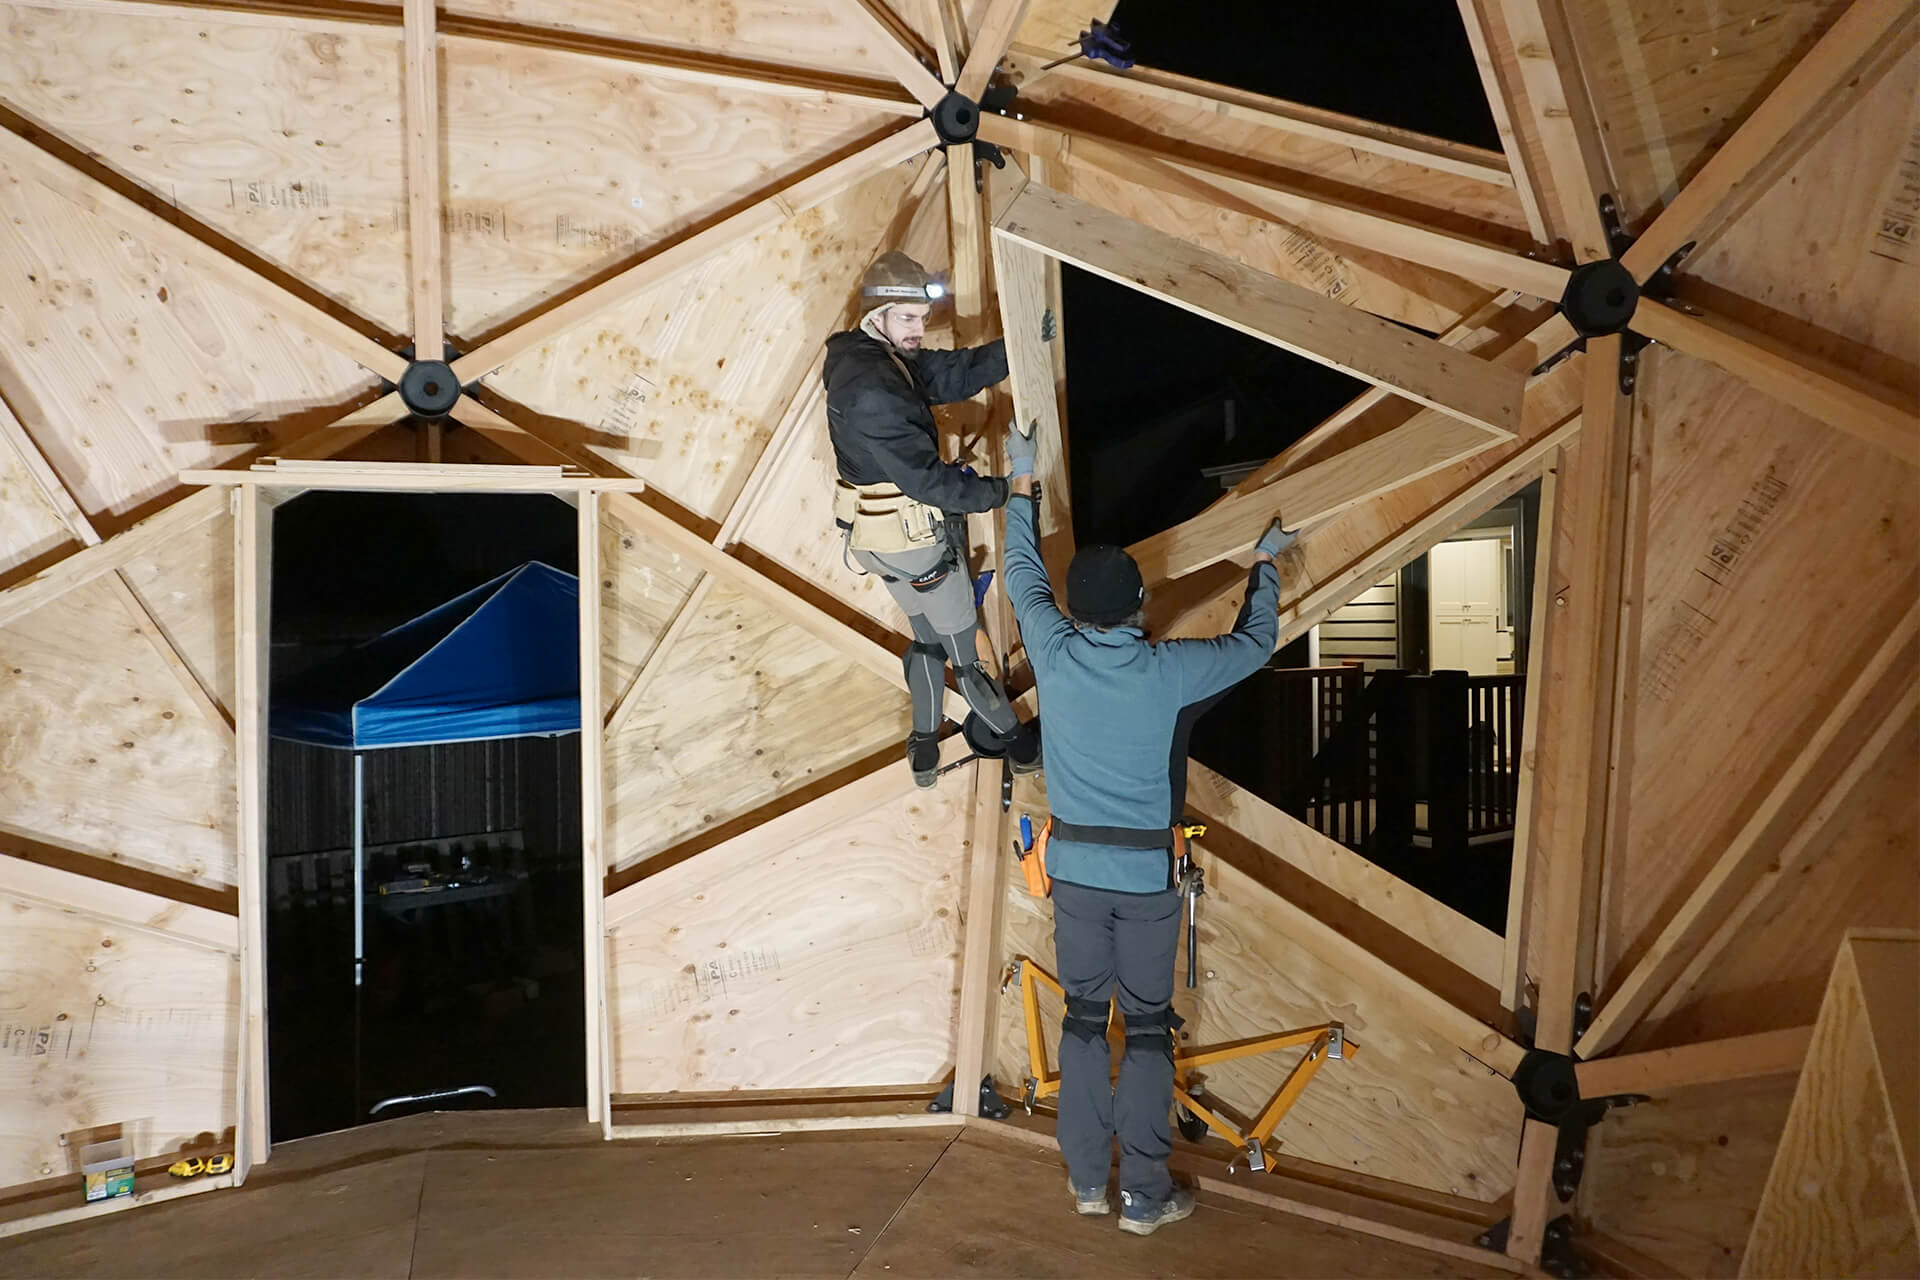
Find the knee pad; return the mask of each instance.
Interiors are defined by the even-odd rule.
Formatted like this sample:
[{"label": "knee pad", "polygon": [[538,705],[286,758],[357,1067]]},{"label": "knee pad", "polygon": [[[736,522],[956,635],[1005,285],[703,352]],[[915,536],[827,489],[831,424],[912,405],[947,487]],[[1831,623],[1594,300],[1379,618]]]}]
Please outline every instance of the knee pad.
[{"label": "knee pad", "polygon": [[1184,1021],[1169,1005],[1147,1013],[1123,1015],[1128,1052],[1146,1051],[1162,1047],[1171,1057],[1173,1046],[1173,1033]]},{"label": "knee pad", "polygon": [[946,653],[942,644],[914,641],[909,645],[903,658],[903,667],[910,689],[917,678],[934,685],[944,684],[942,674],[946,661]]},{"label": "knee pad", "polygon": [[1104,1040],[1109,1019],[1109,1004],[1105,1001],[1069,996],[1066,1002],[1066,1012],[1062,1022],[1063,1035],[1072,1035],[1091,1043]]}]

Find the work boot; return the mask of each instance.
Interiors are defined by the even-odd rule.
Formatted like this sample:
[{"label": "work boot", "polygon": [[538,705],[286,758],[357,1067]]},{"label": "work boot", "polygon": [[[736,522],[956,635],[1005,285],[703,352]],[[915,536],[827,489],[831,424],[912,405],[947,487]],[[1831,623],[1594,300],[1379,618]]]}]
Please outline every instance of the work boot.
[{"label": "work boot", "polygon": [[1011,772],[1017,776],[1025,776],[1042,772],[1044,764],[1039,721],[1022,723],[1007,751]]},{"label": "work boot", "polygon": [[1073,1183],[1070,1175],[1069,1186],[1074,1198],[1076,1213],[1083,1216],[1098,1216],[1109,1212],[1111,1208],[1105,1185],[1083,1188]]},{"label": "work boot", "polygon": [[924,789],[934,787],[937,781],[940,762],[940,749],[938,735],[933,733],[910,732],[906,744],[907,757],[917,786]]},{"label": "work boot", "polygon": [[1148,1201],[1134,1193],[1123,1190],[1121,1194],[1122,1204],[1118,1225],[1122,1231],[1142,1236],[1149,1235],[1161,1226],[1187,1218],[1193,1213],[1195,1206],[1195,1194],[1191,1188],[1175,1185],[1167,1200],[1156,1202]]}]

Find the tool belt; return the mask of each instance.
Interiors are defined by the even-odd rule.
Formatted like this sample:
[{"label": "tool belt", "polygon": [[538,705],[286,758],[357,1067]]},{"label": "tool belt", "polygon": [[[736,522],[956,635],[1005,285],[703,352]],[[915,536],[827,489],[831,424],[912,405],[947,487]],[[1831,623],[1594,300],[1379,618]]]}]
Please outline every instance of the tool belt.
[{"label": "tool belt", "polygon": [[1145,850],[1169,850],[1172,865],[1176,865],[1186,858],[1188,837],[1205,834],[1205,824],[1183,821],[1164,828],[1148,829],[1076,824],[1050,816],[1035,837],[1032,848],[1021,852],[1020,865],[1030,896],[1050,897],[1052,883],[1044,860],[1051,838]]},{"label": "tool belt", "polygon": [[944,523],[939,510],[905,495],[897,486],[886,482],[858,485],[836,477],[834,513],[835,525],[848,532],[851,548],[879,555],[896,554],[939,545],[945,538]]}]

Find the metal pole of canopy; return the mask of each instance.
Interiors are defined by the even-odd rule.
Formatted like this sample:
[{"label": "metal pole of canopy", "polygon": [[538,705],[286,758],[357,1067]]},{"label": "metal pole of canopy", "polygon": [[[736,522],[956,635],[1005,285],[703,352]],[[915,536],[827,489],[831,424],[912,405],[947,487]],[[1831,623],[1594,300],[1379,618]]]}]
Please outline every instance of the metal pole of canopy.
[{"label": "metal pole of canopy", "polygon": [[359,1100],[362,1095],[362,991],[365,954],[364,941],[365,852],[364,847],[364,765],[362,752],[355,750],[353,757],[353,814],[352,818],[353,866],[352,884],[354,929],[353,951],[354,1011],[353,1044],[353,1096],[349,1124],[359,1122]]}]

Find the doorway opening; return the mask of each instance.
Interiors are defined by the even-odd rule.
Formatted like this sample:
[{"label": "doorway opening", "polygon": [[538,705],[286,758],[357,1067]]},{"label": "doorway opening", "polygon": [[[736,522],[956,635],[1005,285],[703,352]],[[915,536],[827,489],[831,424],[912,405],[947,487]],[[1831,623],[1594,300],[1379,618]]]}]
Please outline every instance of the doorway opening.
[{"label": "doorway opening", "polygon": [[575,509],[552,495],[316,492],[287,500],[274,511],[265,899],[271,1139],[282,1141],[428,1109],[581,1106],[585,1100],[577,537]]}]

